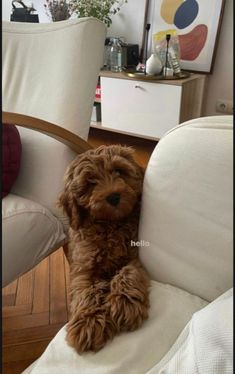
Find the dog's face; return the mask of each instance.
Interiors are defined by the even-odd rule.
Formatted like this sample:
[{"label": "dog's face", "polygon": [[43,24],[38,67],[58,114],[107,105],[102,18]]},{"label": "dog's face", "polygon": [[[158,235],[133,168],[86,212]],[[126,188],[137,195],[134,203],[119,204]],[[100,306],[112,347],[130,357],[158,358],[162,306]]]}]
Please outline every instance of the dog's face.
[{"label": "dog's face", "polygon": [[143,174],[143,170],[135,161],[133,157],[133,152],[132,148],[115,145],[113,146],[102,146],[96,149],[88,151],[78,156],[70,165],[65,176],[65,185],[64,190],[59,198],[59,204],[64,210],[70,219],[70,225],[75,231],[79,226],[84,216],[89,216],[95,220],[105,220],[110,221],[119,220],[129,215],[133,209],[142,192]]}]

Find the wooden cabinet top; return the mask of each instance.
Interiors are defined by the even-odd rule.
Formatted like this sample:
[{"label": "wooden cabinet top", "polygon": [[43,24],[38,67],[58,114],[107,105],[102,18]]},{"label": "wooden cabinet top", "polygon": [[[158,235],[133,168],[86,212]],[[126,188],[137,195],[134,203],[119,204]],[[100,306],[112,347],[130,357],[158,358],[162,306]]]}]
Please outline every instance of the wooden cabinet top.
[{"label": "wooden cabinet top", "polygon": [[114,78],[119,79],[124,79],[138,81],[142,81],[151,83],[155,83],[172,85],[181,86],[190,81],[200,78],[205,78],[206,76],[202,74],[198,74],[190,73],[190,75],[188,78],[180,79],[157,79],[157,75],[155,80],[150,80],[149,79],[143,80],[142,78],[134,77],[135,78],[130,77],[123,72],[119,72],[115,73],[108,70],[101,70],[99,76],[100,74],[100,77]]}]

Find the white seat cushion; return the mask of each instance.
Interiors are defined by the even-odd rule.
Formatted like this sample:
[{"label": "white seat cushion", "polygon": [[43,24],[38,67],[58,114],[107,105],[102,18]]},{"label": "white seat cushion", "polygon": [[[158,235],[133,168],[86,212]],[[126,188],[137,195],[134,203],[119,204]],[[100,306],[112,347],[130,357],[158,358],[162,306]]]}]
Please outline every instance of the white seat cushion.
[{"label": "white seat cushion", "polygon": [[182,330],[190,319],[193,313],[207,305],[207,302],[198,297],[172,286],[159,283],[155,281],[151,281],[150,303],[151,303],[149,318],[140,329],[133,332],[123,333],[117,336],[96,354],[91,353],[87,353],[81,356],[76,353],[74,349],[67,345],[65,338],[66,334],[66,325],[62,328],[51,342],[41,357],[27,369],[22,374],[79,374],[77,373],[86,374],[141,374],[145,373],[155,365],[168,351]]},{"label": "white seat cushion", "polygon": [[39,204],[32,201],[13,194],[10,194],[2,200],[3,234],[3,255],[3,287],[23,273],[29,270],[55,249],[59,248],[63,243],[66,236],[64,232],[62,223],[58,219],[53,216],[49,210]]}]

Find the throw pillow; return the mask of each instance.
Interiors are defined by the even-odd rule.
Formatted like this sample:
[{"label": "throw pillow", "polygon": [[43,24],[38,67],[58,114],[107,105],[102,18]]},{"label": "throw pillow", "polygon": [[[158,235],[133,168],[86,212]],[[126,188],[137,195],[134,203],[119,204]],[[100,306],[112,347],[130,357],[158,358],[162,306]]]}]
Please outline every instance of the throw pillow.
[{"label": "throw pillow", "polygon": [[20,136],[16,126],[8,124],[2,126],[3,130],[2,135],[2,141],[3,147],[2,152],[2,199],[9,194],[13,185],[16,180],[19,173],[20,167],[22,148]]}]

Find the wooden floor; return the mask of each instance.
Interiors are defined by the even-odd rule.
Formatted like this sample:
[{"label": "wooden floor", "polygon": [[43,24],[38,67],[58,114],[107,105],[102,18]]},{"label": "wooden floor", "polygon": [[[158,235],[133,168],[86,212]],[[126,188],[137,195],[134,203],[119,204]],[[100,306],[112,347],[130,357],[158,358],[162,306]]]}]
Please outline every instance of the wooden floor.
[{"label": "wooden floor", "polygon": [[[69,270],[67,261],[62,249],[59,249],[44,260],[32,270],[25,274],[3,289],[2,295],[3,305],[3,374],[19,374],[42,354],[48,344],[58,331],[68,321],[68,306],[69,302],[68,297]],[[119,144],[131,146],[136,150],[136,158],[140,165],[145,167],[154,148],[157,142],[149,141],[131,137],[124,136],[91,128],[88,141],[94,147],[104,144]]]}]

